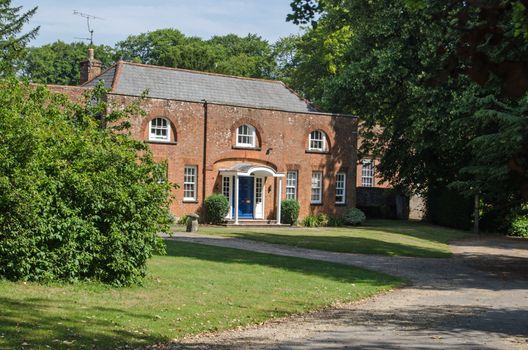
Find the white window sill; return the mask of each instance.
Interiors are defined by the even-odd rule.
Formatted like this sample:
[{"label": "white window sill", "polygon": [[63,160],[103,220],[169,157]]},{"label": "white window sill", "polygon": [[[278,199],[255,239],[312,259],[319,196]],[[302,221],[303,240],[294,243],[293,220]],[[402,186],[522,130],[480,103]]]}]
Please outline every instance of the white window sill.
[{"label": "white window sill", "polygon": [[176,145],[177,143],[178,142],[174,142],[166,140],[152,140],[150,139],[145,142],[155,144],[161,144]]},{"label": "white window sill", "polygon": [[187,203],[196,203],[198,202],[196,198],[184,198],[182,201],[182,202]]}]

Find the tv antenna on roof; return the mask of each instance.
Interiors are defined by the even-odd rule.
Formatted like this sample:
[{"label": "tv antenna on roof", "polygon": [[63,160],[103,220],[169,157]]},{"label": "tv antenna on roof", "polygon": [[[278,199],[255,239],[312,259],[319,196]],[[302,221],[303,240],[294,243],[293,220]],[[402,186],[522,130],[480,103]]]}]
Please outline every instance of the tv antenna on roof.
[{"label": "tv antenna on roof", "polygon": [[88,30],[90,37],[88,38],[77,38],[80,39],[90,41],[90,45],[93,45],[93,37],[94,31],[91,27],[90,22],[90,20],[97,20],[95,19],[101,20],[105,20],[102,18],[98,17],[75,10],[74,9],[73,14],[81,17],[86,18]]}]

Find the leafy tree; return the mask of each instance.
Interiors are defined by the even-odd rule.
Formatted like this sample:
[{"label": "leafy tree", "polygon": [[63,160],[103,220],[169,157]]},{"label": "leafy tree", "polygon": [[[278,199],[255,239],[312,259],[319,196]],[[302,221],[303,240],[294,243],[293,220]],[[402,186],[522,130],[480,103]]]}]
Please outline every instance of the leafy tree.
[{"label": "leafy tree", "polygon": [[[84,107],[73,103],[65,96],[52,93],[45,88],[24,84],[14,80],[0,81],[0,207],[0,276],[8,279],[41,281],[58,280],[74,281],[86,279],[94,279],[118,285],[140,282],[145,273],[146,263],[155,251],[163,252],[163,244],[157,233],[167,229],[169,217],[168,206],[171,184],[158,181],[166,175],[166,165],[156,163],[146,145],[132,139],[126,131],[127,123],[123,122],[128,115],[140,113],[137,104],[119,108],[107,101],[105,88],[100,85],[86,96],[88,102]],[[106,124],[113,127],[100,128]]]},{"label": "leafy tree", "polygon": [[129,37],[125,40],[120,42],[116,46],[116,55],[126,60],[150,64],[236,75],[261,78],[270,76],[275,67],[275,63],[269,43],[256,35],[250,34],[244,38],[233,34],[222,36],[216,36],[207,41],[196,37],[187,37],[175,29],[162,29]]},{"label": "leafy tree", "polygon": [[23,57],[25,45],[38,34],[39,27],[32,29],[26,33],[18,36],[22,31],[24,26],[35,13],[38,7],[36,7],[26,12],[22,12],[22,6],[14,7],[11,4],[11,0],[0,0],[0,77],[16,73],[16,63]]},{"label": "leafy tree", "polygon": [[124,60],[138,62],[148,64],[160,64],[160,58],[166,54],[170,48],[185,43],[185,35],[176,29],[162,29],[154,31],[130,36],[126,39],[117,43],[116,46],[116,56]]},{"label": "leafy tree", "polygon": [[297,69],[297,48],[300,42],[301,37],[296,35],[291,35],[280,39],[272,45],[272,53],[275,63],[275,69],[271,77],[282,80],[288,84],[291,84],[291,80]]},{"label": "leafy tree", "polygon": [[[86,58],[89,45],[81,42],[76,42],[67,44],[61,41],[56,42],[38,47],[28,48],[26,57],[23,62],[22,74],[33,82],[37,83],[67,85],[78,85],[79,81],[79,63]],[[109,67],[114,61],[114,53],[112,47],[101,45],[93,47],[95,51],[95,57],[102,62],[102,69]]]},{"label": "leafy tree", "polygon": [[270,77],[275,64],[269,43],[258,36],[254,34],[249,34],[245,37],[240,37],[233,34],[222,36],[215,36],[206,42],[210,44],[222,47],[226,50],[226,59],[218,62],[214,70],[215,72],[259,78]]},{"label": "leafy tree", "polygon": [[496,2],[472,2],[453,0],[445,2],[415,1],[379,1],[355,0],[344,3],[336,0],[297,0],[292,2],[293,13],[288,18],[298,24],[312,24],[297,48],[297,70],[293,76],[293,84],[318,104],[329,110],[356,114],[362,118],[365,138],[363,152],[380,156],[382,160],[380,169],[385,178],[394,184],[416,191],[424,191],[431,187],[450,185],[467,194],[480,192],[486,201],[510,203],[528,200],[528,130],[526,106],[526,73],[527,42],[519,30],[520,19],[514,21],[516,1]]},{"label": "leafy tree", "polygon": [[218,62],[222,61],[226,55],[225,51],[222,47],[215,45],[211,45],[201,40],[192,40],[182,45],[169,47],[166,52],[161,55],[158,64],[163,66],[184,68],[187,69],[205,71],[214,71]]}]

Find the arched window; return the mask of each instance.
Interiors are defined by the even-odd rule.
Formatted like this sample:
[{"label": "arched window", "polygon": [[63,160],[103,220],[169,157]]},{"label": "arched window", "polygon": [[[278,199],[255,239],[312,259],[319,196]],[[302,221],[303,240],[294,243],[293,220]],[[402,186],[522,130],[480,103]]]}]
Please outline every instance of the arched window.
[{"label": "arched window", "polygon": [[148,139],[151,141],[159,141],[168,142],[172,140],[170,140],[171,130],[170,124],[168,120],[164,118],[154,118],[149,123],[149,134]]},{"label": "arched window", "polygon": [[327,150],[327,144],[326,135],[323,131],[319,130],[315,130],[310,133],[309,138],[309,144],[308,146],[309,150],[323,152]]},{"label": "arched window", "polygon": [[244,124],[237,128],[236,137],[236,146],[245,147],[255,147],[257,146],[256,137],[256,131],[254,127],[250,125]]}]

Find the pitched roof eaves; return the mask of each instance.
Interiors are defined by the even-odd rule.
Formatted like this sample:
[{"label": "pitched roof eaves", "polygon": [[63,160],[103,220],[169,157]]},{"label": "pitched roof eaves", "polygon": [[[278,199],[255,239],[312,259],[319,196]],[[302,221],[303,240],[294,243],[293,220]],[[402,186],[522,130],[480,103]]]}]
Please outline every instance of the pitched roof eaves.
[{"label": "pitched roof eaves", "polygon": [[298,94],[296,91],[291,88],[285,83],[284,82],[279,80],[280,83],[293,94],[298,97],[298,98],[309,106],[309,107],[314,109],[315,111],[313,112],[320,112],[320,110],[317,106],[307,99]]},{"label": "pitched roof eaves", "polygon": [[[348,114],[336,113],[331,113],[315,111],[303,111],[287,110],[274,107],[266,106],[259,106],[239,104],[229,104],[229,103],[207,100],[208,105],[209,104],[232,107],[250,108],[257,109],[274,111],[290,113],[299,114],[305,114],[327,116],[331,116],[351,118],[359,118],[356,116]],[[202,104],[205,102],[202,100],[190,100],[169,98],[159,97],[155,97],[147,95],[147,98],[162,100],[167,101],[175,101],[180,102],[197,103]],[[129,97],[134,97],[138,98],[142,96],[122,93],[112,92],[109,94],[111,95]]]},{"label": "pitched roof eaves", "polygon": [[259,78],[244,77],[240,76],[230,75],[219,73],[210,72],[194,70],[180,68],[161,66],[157,65],[140,63],[125,61],[121,61],[123,64],[142,67],[153,69],[160,69],[174,71],[185,72],[193,74],[214,76],[221,77],[230,78],[253,81],[264,82],[277,84],[281,84],[282,82],[278,80]]}]

